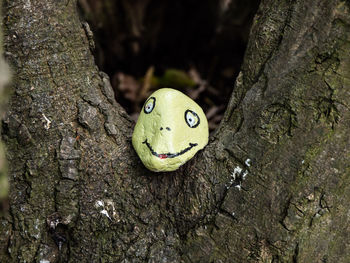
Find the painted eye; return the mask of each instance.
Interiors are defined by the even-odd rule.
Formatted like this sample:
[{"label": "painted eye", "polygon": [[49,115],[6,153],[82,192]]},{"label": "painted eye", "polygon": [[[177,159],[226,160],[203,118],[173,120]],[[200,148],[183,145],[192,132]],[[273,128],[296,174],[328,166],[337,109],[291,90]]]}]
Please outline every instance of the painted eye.
[{"label": "painted eye", "polygon": [[190,128],[196,128],[200,123],[200,119],[198,115],[193,111],[190,110],[186,110],[185,113],[185,120],[187,124]]},{"label": "painted eye", "polygon": [[156,98],[154,97],[152,97],[148,99],[145,104],[144,108],[144,112],[147,114],[151,113],[154,108],[156,103]]}]

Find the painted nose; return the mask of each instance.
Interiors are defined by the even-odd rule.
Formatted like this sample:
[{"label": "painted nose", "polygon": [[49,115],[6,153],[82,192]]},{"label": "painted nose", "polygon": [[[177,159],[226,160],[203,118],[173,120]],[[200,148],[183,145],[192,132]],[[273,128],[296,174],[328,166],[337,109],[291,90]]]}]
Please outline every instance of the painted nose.
[{"label": "painted nose", "polygon": [[[166,130],[170,131],[172,130],[168,127],[166,127]],[[163,127],[160,127],[160,130],[163,130]]]}]

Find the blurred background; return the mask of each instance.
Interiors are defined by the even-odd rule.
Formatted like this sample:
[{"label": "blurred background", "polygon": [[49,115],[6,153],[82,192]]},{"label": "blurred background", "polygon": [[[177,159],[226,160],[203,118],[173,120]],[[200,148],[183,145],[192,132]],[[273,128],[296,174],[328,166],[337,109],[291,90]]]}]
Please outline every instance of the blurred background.
[{"label": "blurred background", "polygon": [[257,10],[260,0],[179,0],[175,1],[165,0],[79,0],[79,7],[83,20],[87,21],[93,33],[95,45],[92,49],[95,56],[96,62],[100,69],[109,75],[115,93],[116,99],[126,110],[132,118],[136,120],[145,99],[156,89],[166,87],[178,89],[192,98],[202,107],[208,118],[210,130],[214,130],[222,118],[242,62],[252,20]]}]

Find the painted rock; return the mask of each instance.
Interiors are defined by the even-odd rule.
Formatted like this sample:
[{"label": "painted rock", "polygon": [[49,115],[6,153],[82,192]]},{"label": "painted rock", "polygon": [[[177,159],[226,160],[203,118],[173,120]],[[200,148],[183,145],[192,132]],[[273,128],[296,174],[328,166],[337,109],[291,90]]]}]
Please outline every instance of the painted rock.
[{"label": "painted rock", "polygon": [[158,172],[163,171],[174,171],[194,156],[199,150],[203,149],[208,142],[209,131],[206,117],[200,106],[189,97],[177,90],[167,88],[163,88],[156,91],[146,100],[133,132],[132,141],[133,146],[144,165],[150,170]]}]

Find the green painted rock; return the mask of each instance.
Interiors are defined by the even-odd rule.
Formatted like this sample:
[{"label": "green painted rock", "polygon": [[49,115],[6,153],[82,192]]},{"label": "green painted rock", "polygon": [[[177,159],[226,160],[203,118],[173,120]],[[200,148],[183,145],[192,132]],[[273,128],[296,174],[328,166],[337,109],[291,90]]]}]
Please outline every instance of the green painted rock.
[{"label": "green painted rock", "polygon": [[132,139],[133,146],[145,166],[149,169],[156,172],[165,171],[174,171],[195,155],[198,150],[203,149],[208,142],[208,123],[205,115],[201,107],[190,98],[177,90],[167,88],[163,88],[156,91],[146,100],[135,127]]}]

